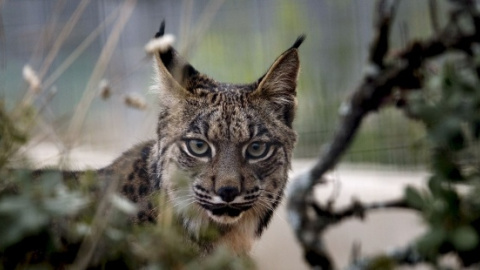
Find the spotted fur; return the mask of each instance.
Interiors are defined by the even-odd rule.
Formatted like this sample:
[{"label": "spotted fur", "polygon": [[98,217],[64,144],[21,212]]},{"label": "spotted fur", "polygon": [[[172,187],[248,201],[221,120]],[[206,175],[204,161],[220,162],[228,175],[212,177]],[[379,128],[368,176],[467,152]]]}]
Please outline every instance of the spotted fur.
[{"label": "spotted fur", "polygon": [[[299,69],[298,48],[303,40],[302,36],[292,47],[280,55],[264,76],[251,84],[232,84],[218,82],[199,72],[178,55],[172,47],[155,53],[156,86],[160,108],[156,140],[141,144],[126,152],[109,166],[99,171],[100,175],[120,178],[121,192],[128,198],[140,206],[136,220],[154,222],[160,213],[152,205],[149,199],[152,193],[159,190],[165,191],[176,218],[182,224],[190,238],[207,250],[219,245],[226,245],[239,254],[248,252],[254,239],[260,236],[268,224],[274,211],[282,199],[296,137],[292,127],[296,103],[296,82]],[[201,233],[215,228],[219,235],[205,241]],[[162,38],[164,30],[163,25],[155,37]]]}]

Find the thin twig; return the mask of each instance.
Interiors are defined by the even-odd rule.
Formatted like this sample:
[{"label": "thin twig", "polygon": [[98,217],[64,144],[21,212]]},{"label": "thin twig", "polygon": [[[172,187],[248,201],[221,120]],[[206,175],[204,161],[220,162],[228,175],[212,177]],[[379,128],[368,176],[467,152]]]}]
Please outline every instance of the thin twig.
[{"label": "thin twig", "polygon": [[[5,30],[3,20],[3,0],[0,0],[0,69],[2,72],[2,74],[6,74],[6,43]],[[4,75],[0,75],[0,98],[2,98],[5,93],[5,78],[1,78],[1,76],[6,76]]]},{"label": "thin twig", "polygon": [[185,53],[188,46],[190,34],[193,23],[192,24],[193,11],[195,6],[195,2],[192,0],[187,0],[182,2],[181,15],[182,20],[180,26],[179,37],[178,41],[179,40],[185,41],[183,46],[178,48],[184,57],[188,56],[182,53]]},{"label": "thin twig", "polygon": [[312,207],[318,216],[322,216],[322,218],[327,218],[332,221],[327,224],[330,226],[335,224],[347,218],[354,217],[358,218],[363,219],[368,211],[375,210],[381,210],[385,209],[394,208],[415,209],[410,206],[402,199],[392,200],[394,201],[381,202],[377,202],[366,204],[362,204],[360,201],[354,200],[351,205],[345,208],[340,210],[334,211],[329,207],[324,207],[316,203],[312,203]]},{"label": "thin twig", "polygon": [[76,108],[68,129],[66,138],[68,147],[71,147],[76,140],[86,117],[91,103],[97,94],[97,87],[101,79],[112,56],[121,34],[132,13],[136,3],[136,0],[126,0],[123,4],[117,21],[101,52],[98,60],[93,70],[82,97]]},{"label": "thin twig", "polygon": [[[117,89],[123,86],[126,80],[129,78],[143,67],[148,63],[150,63],[150,57],[146,56],[139,60],[134,64],[132,64],[132,68],[124,73],[122,74],[117,74],[113,76],[108,80],[110,81],[109,85],[112,90]],[[119,92],[117,91],[112,91],[110,95],[115,96],[119,94]]]},{"label": "thin twig", "polygon": [[103,182],[108,184],[104,192],[96,210],[90,229],[90,233],[85,236],[81,244],[79,249],[75,260],[70,269],[74,270],[78,270],[87,269],[91,261],[94,254],[97,250],[97,247],[106,228],[113,211],[111,209],[111,198],[118,188],[119,184],[119,180],[117,178],[113,178]]},{"label": "thin twig", "polygon": [[320,234],[331,220],[327,219],[322,219],[309,215],[308,210],[313,204],[314,200],[311,191],[316,183],[320,182],[325,172],[329,170],[336,164],[343,153],[349,146],[363,118],[373,107],[367,103],[371,98],[377,87],[382,85],[375,82],[376,76],[381,75],[380,71],[384,68],[384,57],[388,50],[388,40],[390,29],[391,20],[394,10],[385,7],[388,1],[379,1],[377,8],[380,13],[376,23],[377,31],[370,52],[370,69],[359,88],[354,93],[348,104],[344,106],[342,122],[335,132],[333,141],[324,148],[322,153],[316,164],[306,173],[300,176],[294,181],[289,194],[289,200],[287,206],[290,222],[295,232],[297,237],[304,247],[306,257],[310,265],[318,267],[322,269],[332,269],[333,267],[330,257],[327,253]]},{"label": "thin twig", "polygon": [[39,74],[40,78],[43,78],[45,76],[58,53],[61,47],[67,38],[70,34],[80,18],[91,0],[82,0],[79,4],[74,12],[59,34],[56,38],[54,43],[51,49],[45,59],[40,69]]},{"label": "thin twig", "polygon": [[438,19],[438,5],[436,0],[429,0],[428,2],[429,8],[429,12],[431,25],[434,33],[437,35],[440,33],[440,27]]},{"label": "thin twig", "polygon": [[41,36],[34,49],[33,53],[31,54],[29,63],[33,63],[34,60],[42,57],[45,49],[51,47],[52,37],[56,37],[54,34],[58,26],[58,20],[64,8],[67,1],[65,0],[57,0],[49,15],[49,20],[46,26],[43,27],[42,31]]},{"label": "thin twig", "polygon": [[72,52],[59,66],[56,70],[52,72],[50,76],[46,78],[42,86],[45,89],[47,89],[53,85],[53,84],[73,63],[96,39],[108,25],[110,25],[117,16],[120,10],[120,6],[113,11],[109,14],[107,18],[94,29]]},{"label": "thin twig", "polygon": [[[120,6],[113,10],[103,22],[99,24],[93,32],[79,45],[72,52],[50,75],[44,82],[41,87],[45,90],[51,88],[55,82],[73,63],[88,47],[99,35],[101,32],[117,18],[120,10]],[[61,149],[61,152],[66,152],[66,148],[61,136],[59,136],[47,122],[43,119],[42,112],[47,108],[57,91],[53,92],[51,90],[48,94],[46,99],[40,107],[35,113],[34,117],[31,118],[26,125],[30,125],[34,123],[38,126],[48,131],[48,136],[42,138],[37,142],[40,142],[47,138],[52,140],[56,145],[58,149]],[[36,145],[32,143],[19,149],[16,154],[21,156],[32,147],[30,146]]]},{"label": "thin twig", "polygon": [[[388,39],[391,20],[387,18],[379,19],[377,35],[371,47],[370,58],[370,68],[359,88],[355,91],[348,103],[343,105],[343,122],[336,131],[333,142],[324,149],[323,156],[311,171],[311,178],[320,180],[324,173],[333,167],[337,162],[340,156],[349,145],[365,114],[372,110],[378,108],[380,104],[374,104],[369,100],[375,97],[376,91],[386,93],[387,95],[392,85],[383,85],[381,84],[396,76],[398,71],[386,69],[382,74],[380,72],[384,65],[383,60],[388,50]],[[392,11],[387,14],[383,14],[383,18],[392,15]],[[376,88],[388,88],[384,90]],[[381,4],[387,1],[380,1]]]},{"label": "thin twig", "polygon": [[[65,41],[68,36],[71,32],[83,13],[90,0],[82,0],[79,4],[67,23],[65,25],[53,44],[38,73],[40,80],[44,80],[43,79],[58,53],[61,47]],[[37,93],[36,89],[30,87],[27,91],[17,107],[17,111],[13,114],[16,119],[18,116],[25,107],[29,106]]]},{"label": "thin twig", "polygon": [[[183,43],[186,44],[179,49],[180,54],[187,59],[193,48],[195,48],[201,36],[202,38],[209,27],[218,11],[223,4],[225,0],[210,0],[203,10],[200,18],[196,25],[196,28],[191,33],[188,37],[184,37],[187,42]],[[185,28],[184,31],[188,31]]]}]

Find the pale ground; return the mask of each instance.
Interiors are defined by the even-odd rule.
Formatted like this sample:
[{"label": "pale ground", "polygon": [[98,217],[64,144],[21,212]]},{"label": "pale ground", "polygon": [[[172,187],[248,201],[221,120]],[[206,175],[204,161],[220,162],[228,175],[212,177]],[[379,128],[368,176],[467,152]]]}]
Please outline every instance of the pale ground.
[{"label": "pale ground", "polygon": [[[367,216],[364,222],[350,219],[326,233],[326,245],[335,262],[336,268],[342,269],[348,262],[353,243],[361,244],[361,254],[372,254],[403,246],[409,241],[422,233],[423,229],[421,219],[408,211],[394,210],[387,213],[379,211]],[[426,173],[422,171],[402,171],[398,169],[378,166],[362,166],[342,165],[328,175],[328,183],[319,187],[315,190],[317,198],[322,202],[330,198],[334,189],[338,191],[336,206],[344,206],[351,202],[351,198],[356,198],[363,202],[370,202],[394,199],[401,196],[406,185],[421,186],[427,177]],[[308,269],[302,258],[302,253],[290,227],[287,221],[284,201],[279,208],[270,225],[260,241],[256,243],[252,253],[259,269],[273,269],[277,270],[288,269]],[[111,154],[97,153],[91,149],[77,149],[71,154],[70,159],[77,169],[88,167],[94,164],[96,168],[110,163],[115,156]],[[36,167],[41,167],[58,164],[58,154],[51,145],[42,144],[28,150],[29,156],[34,157]],[[295,176],[312,166],[312,160],[295,160],[293,166],[290,179],[294,181]]]},{"label": "pale ground", "polygon": [[[327,247],[335,262],[336,268],[344,268],[349,261],[353,243],[360,243],[362,254],[374,254],[404,246],[411,240],[423,232],[422,220],[412,213],[404,210],[390,210],[389,213],[379,211],[367,216],[364,222],[357,220],[349,220],[334,228],[326,233],[325,242]],[[338,190],[337,206],[341,207],[351,202],[352,197],[364,202],[372,202],[399,198],[403,193],[403,187],[407,185],[421,186],[427,177],[427,173],[420,171],[403,171],[393,168],[374,166],[352,166],[344,165],[328,175],[329,183],[316,189],[316,194],[320,201],[330,198],[335,186]],[[287,269],[309,269],[303,261],[301,250],[287,221],[285,203],[283,203],[274,218],[268,230],[254,248],[253,255],[256,260],[259,269],[274,269],[278,270]],[[291,181],[294,181],[295,176],[312,166],[313,162],[309,160],[294,160]]]}]

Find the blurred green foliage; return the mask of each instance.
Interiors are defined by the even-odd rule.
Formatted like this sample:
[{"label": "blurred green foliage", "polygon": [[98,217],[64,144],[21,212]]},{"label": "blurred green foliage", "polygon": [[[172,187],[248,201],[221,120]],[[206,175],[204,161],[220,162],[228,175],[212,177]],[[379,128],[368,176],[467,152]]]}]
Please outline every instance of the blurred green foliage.
[{"label": "blurred green foliage", "polygon": [[[115,192],[113,188],[109,188],[115,181],[97,179],[93,172],[87,172],[78,179],[69,178],[68,174],[57,171],[37,171],[8,169],[9,159],[14,157],[15,150],[27,141],[27,136],[17,125],[20,121],[13,121],[11,115],[0,106],[0,156],[4,162],[0,163],[0,269],[32,269],[32,267],[44,269],[62,269],[67,268],[80,269],[251,269],[255,266],[250,259],[234,255],[226,248],[220,247],[207,255],[202,253],[197,246],[190,243],[180,225],[176,223],[174,217],[165,217],[157,224],[132,224],[129,216],[136,211],[132,203]],[[160,194],[151,198],[161,213],[171,213],[162,202],[164,197]]]},{"label": "blurred green foliage", "polygon": [[29,108],[25,109],[22,114],[15,118],[19,119],[13,119],[7,112],[5,108],[3,100],[0,99],[0,167],[6,166],[7,162],[13,153],[22,145],[27,141],[26,129],[25,124],[27,119],[31,119],[31,113]]},{"label": "blurred green foliage", "polygon": [[476,63],[469,56],[451,55],[444,60],[443,68],[439,74],[430,76],[423,91],[414,92],[409,95],[408,110],[411,114],[425,125],[427,143],[430,150],[430,165],[431,175],[426,189],[420,189],[409,187],[405,190],[405,197],[408,203],[413,207],[420,210],[423,218],[428,225],[428,230],[416,243],[419,252],[433,263],[437,263],[440,256],[449,252],[457,253],[463,264],[467,265],[480,262],[480,202],[479,198],[480,186],[480,81]]}]

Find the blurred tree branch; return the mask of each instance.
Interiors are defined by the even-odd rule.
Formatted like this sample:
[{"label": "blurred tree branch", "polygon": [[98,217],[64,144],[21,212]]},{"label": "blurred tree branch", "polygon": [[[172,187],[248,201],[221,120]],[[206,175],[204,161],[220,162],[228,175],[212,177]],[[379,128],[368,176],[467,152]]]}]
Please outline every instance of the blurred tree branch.
[{"label": "blurred tree branch", "polygon": [[[389,42],[390,30],[395,12],[399,1],[379,0],[377,7],[377,18],[375,26],[375,36],[371,44],[369,60],[367,71],[358,87],[352,94],[349,100],[342,105],[341,112],[341,119],[332,139],[324,148],[316,164],[311,169],[294,180],[289,192],[288,207],[289,220],[304,250],[305,258],[312,267],[323,269],[330,269],[334,268],[322,239],[325,229],[348,217],[363,217],[367,211],[378,209],[381,204],[384,208],[401,207],[410,207],[403,199],[396,201],[371,205],[364,205],[359,202],[354,202],[351,207],[335,212],[329,205],[322,206],[315,202],[313,192],[315,185],[323,183],[323,175],[337,164],[343,154],[349,147],[362,121],[369,113],[377,110],[388,103],[394,91],[404,92],[410,90],[421,88],[423,83],[420,70],[426,61],[450,51],[461,51],[472,56],[472,47],[480,42],[480,17],[476,9],[474,0],[449,0],[457,7],[450,12],[450,20],[443,29],[435,29],[435,33],[431,38],[421,41],[411,41],[406,48],[392,55],[387,53],[390,49]],[[399,263],[408,263],[409,254],[413,252],[410,247],[396,253],[390,257]],[[463,31],[459,25],[459,18],[464,15],[471,20],[474,26],[473,32]],[[432,18],[435,28],[439,27],[435,13]]]}]

